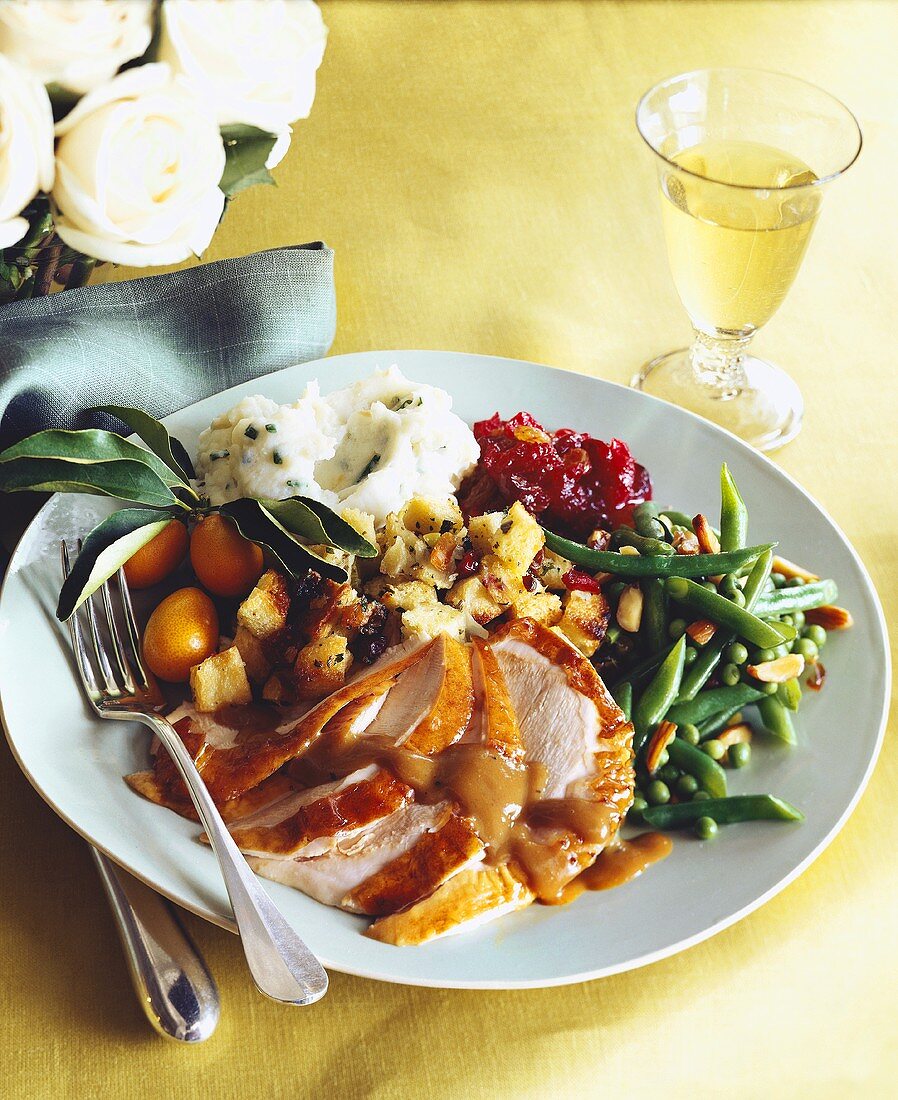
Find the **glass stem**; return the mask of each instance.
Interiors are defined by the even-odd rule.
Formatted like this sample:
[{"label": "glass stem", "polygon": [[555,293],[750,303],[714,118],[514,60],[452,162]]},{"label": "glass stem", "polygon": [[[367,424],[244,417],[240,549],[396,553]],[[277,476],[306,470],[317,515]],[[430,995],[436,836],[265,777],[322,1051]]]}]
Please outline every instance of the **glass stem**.
[{"label": "glass stem", "polygon": [[695,378],[698,383],[715,391],[713,396],[721,400],[729,400],[739,396],[746,384],[744,361],[745,353],[753,335],[741,337],[727,337],[711,336],[696,329],[694,341],[690,349],[690,358]]}]

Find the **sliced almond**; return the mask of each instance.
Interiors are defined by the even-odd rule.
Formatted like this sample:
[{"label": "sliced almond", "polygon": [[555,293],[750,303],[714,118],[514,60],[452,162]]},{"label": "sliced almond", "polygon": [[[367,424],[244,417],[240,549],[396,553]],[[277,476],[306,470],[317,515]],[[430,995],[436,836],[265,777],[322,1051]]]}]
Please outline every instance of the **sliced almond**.
[{"label": "sliced almond", "polygon": [[675,724],[665,720],[661,722],[652,736],[646,749],[645,762],[648,773],[652,776],[658,768],[661,754],[674,739],[678,728]]},{"label": "sliced almond", "polygon": [[617,622],[621,629],[629,633],[636,633],[640,629],[643,606],[643,594],[640,587],[631,585],[625,588],[619,599],[616,614]]},{"label": "sliced almond", "polygon": [[752,739],[753,733],[751,726],[744,722],[740,722],[729,726],[722,731],[715,739],[727,748],[734,744],[744,742],[750,743]]},{"label": "sliced almond", "polygon": [[772,571],[777,572],[788,578],[793,578],[797,577],[809,583],[819,580],[819,576],[796,564],[784,558],[778,556],[774,556],[772,564]]},{"label": "sliced almond", "polygon": [[702,552],[708,554],[716,554],[720,552],[720,543],[707,518],[703,514],[699,513],[694,517],[693,526],[695,534]]},{"label": "sliced almond", "polygon": [[800,676],[805,667],[805,658],[800,654],[791,653],[779,658],[756,665],[748,665],[747,670],[750,675],[760,681],[770,683],[782,683]]},{"label": "sliced almond", "polygon": [[700,553],[700,546],[697,538],[693,533],[682,529],[677,529],[674,534],[672,539],[672,543],[677,553],[683,555],[692,556]]},{"label": "sliced almond", "polygon": [[639,551],[636,547],[625,545],[620,547],[619,552],[621,555],[628,556],[640,556]]},{"label": "sliced almond", "polygon": [[610,541],[610,533],[602,529],[595,529],[589,536],[587,540],[587,546],[593,549],[602,550],[607,549]]},{"label": "sliced almond", "polygon": [[853,626],[853,618],[849,610],[833,605],[825,605],[805,612],[806,623],[822,626],[828,631],[847,629]]},{"label": "sliced almond", "polygon": [[705,619],[701,619],[695,621],[687,626],[686,633],[697,645],[704,645],[712,639],[717,629],[716,624],[709,620]]}]

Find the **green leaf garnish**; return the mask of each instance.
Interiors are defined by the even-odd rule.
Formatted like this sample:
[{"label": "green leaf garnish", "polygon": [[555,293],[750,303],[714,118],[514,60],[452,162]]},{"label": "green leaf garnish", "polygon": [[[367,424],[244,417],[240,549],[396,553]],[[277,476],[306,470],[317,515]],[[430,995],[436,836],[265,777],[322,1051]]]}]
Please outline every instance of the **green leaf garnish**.
[{"label": "green leaf garnish", "polygon": [[277,139],[276,134],[245,124],[231,124],[220,127],[225,149],[226,164],[219,186],[228,198],[251,186],[259,184],[275,185],[275,180],[265,165]]},{"label": "green leaf garnish", "polygon": [[268,510],[263,502],[253,498],[241,498],[221,506],[219,512],[233,520],[241,534],[246,538],[265,547],[286,572],[299,577],[311,569],[323,576],[342,584],[349,579],[346,571],[321,557],[298,542],[282,523]]},{"label": "green leaf garnish", "polygon": [[144,509],[122,509],[103,520],[86,537],[76,561],[60,592],[56,615],[62,621],[67,620],[87,598],[91,595],[140,549],[160,533],[173,520],[169,514],[159,519],[158,514]]},{"label": "green leaf garnish", "polygon": [[90,463],[48,458],[21,457],[0,462],[0,492],[27,491],[73,493],[114,497],[155,508],[187,507],[145,461],[125,459]]},{"label": "green leaf garnish", "polygon": [[23,458],[48,459],[60,459],[75,464],[91,465],[111,463],[124,460],[142,463],[151,469],[158,479],[171,488],[184,486],[183,479],[153,453],[144,449],[115,433],[97,429],[78,431],[50,429],[35,434],[12,445],[0,454],[0,464]]},{"label": "green leaf garnish", "polygon": [[375,557],[379,550],[360,534],[348,523],[321,502],[305,497],[296,496],[285,500],[262,499],[260,503],[290,533],[307,539],[314,544],[327,544],[361,557]]},{"label": "green leaf garnish", "polygon": [[114,405],[95,406],[94,411],[105,412],[123,421],[150,449],[164,464],[186,484],[196,476],[189,454],[179,440],[169,435],[167,429],[157,420],[144,411],[136,408]]}]

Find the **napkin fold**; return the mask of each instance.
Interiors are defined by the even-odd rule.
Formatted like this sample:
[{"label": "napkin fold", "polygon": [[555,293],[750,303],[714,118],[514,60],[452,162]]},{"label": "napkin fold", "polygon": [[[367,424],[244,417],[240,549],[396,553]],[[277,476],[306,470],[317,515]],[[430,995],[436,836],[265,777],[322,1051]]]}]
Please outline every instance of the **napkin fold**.
[{"label": "napkin fold", "polygon": [[41,428],[90,426],[83,410],[100,403],[138,406],[157,418],[249,378],[326,354],[333,340],[336,322],[332,251],[321,241],[205,264],[191,269],[116,283],[89,286],[0,306],[0,445],[5,446]]}]

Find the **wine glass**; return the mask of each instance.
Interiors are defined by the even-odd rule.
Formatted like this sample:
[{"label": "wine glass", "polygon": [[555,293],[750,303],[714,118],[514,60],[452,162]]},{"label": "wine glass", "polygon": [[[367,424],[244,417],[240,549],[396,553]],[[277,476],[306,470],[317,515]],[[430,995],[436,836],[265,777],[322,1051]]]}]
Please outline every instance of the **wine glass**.
[{"label": "wine glass", "polygon": [[857,159],[863,142],[857,120],[843,104],[817,87],[791,76],[749,69],[729,68],[700,70],[668,78],[650,89],[637,105],[637,129],[655,154],[661,194],[662,217],[673,281],[695,329],[693,345],[652,359],[633,379],[631,385],[699,413],[765,450],[780,446],[798,434],[804,407],[799,388],[784,370],[747,353],[752,336],[778,309],[798,272],[817,219],[823,191]]}]

